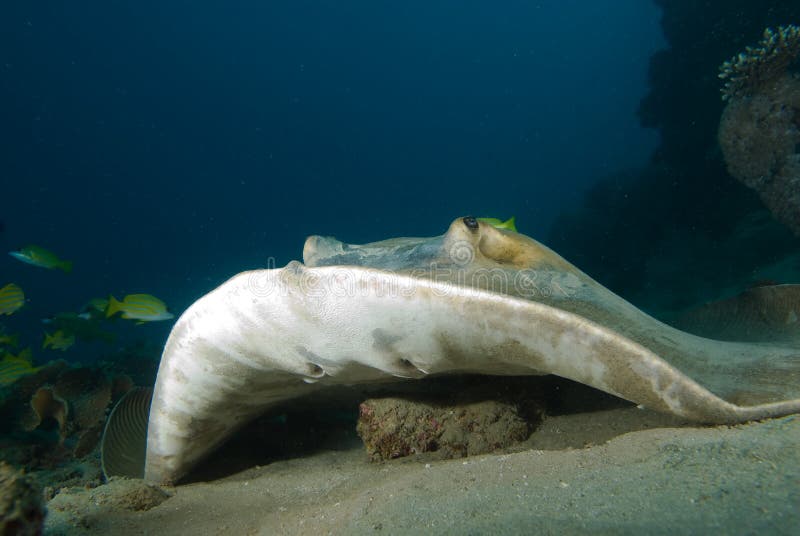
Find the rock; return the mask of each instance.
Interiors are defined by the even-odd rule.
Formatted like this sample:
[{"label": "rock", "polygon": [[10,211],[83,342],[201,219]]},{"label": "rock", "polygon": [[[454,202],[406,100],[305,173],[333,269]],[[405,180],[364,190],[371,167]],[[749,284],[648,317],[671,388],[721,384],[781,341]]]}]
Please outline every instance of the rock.
[{"label": "rock", "polygon": [[85,529],[94,526],[97,518],[113,512],[128,511],[146,511],[157,506],[172,495],[159,486],[147,483],[142,480],[114,477],[107,484],[90,489],[80,487],[66,488],[59,493],[49,502],[48,531],[56,534],[69,533],[74,526]]},{"label": "rock", "polygon": [[729,172],[741,182],[758,193],[765,206],[770,210],[774,217],[800,236],[800,127],[800,78],[787,73],[752,96],[731,98],[721,117],[718,138]]},{"label": "rock", "polygon": [[404,397],[375,398],[364,401],[360,406],[357,430],[372,460],[383,460],[424,453],[435,453],[434,458],[455,458],[491,452],[525,440],[541,422],[544,414],[542,406],[528,400],[520,402],[501,398],[474,397],[468,393],[457,400],[422,400]]}]

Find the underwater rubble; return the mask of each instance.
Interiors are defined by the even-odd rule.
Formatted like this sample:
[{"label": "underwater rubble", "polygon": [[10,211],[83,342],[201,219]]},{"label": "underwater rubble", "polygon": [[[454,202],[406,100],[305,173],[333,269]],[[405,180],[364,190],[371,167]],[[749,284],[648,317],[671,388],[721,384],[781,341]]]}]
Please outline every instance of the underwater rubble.
[{"label": "underwater rubble", "polygon": [[11,536],[32,536],[42,534],[46,512],[41,486],[30,476],[3,461],[0,465],[0,534]]}]

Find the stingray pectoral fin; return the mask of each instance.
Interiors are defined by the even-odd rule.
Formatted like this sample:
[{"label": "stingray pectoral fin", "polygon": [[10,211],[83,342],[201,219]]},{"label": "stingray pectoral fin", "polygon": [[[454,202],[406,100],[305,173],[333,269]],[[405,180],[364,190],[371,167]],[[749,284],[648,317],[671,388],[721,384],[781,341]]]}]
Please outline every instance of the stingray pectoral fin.
[{"label": "stingray pectoral fin", "polygon": [[174,325],[162,355],[149,417],[145,479],[173,483],[235,431],[270,406],[306,394],[326,385],[380,382],[394,377],[471,372],[487,374],[555,374],[595,387],[645,406],[700,422],[733,423],[800,412],[800,399],[747,407],[736,406],[716,396],[643,345],[580,315],[547,305],[484,290],[368,268],[337,266],[306,268],[295,261],[283,269],[248,272],[236,276],[193,304]]},{"label": "stingray pectoral fin", "polygon": [[[692,421],[708,423],[736,423],[800,412],[800,398],[750,406],[738,406],[721,398],[646,347],[608,328],[576,314],[539,303],[460,287],[458,296],[450,296],[441,303],[450,312],[442,314],[440,326],[460,352],[472,351],[473,370],[490,374],[500,372],[497,362],[501,361],[516,369],[525,366],[580,382],[652,409],[681,416]],[[746,375],[748,368],[742,367],[740,381],[742,389],[759,389],[757,384],[750,384]],[[480,319],[459,331],[454,319],[463,317]],[[790,358],[797,362],[800,355],[792,354]],[[737,372],[729,365],[725,373]]]},{"label": "stingray pectoral fin", "polygon": [[[534,303],[526,306],[529,310],[528,322],[539,326],[539,335],[527,339],[523,355],[513,360],[529,359],[529,355],[538,355],[544,363],[539,366],[551,373],[589,385],[651,409],[680,416],[692,421],[713,424],[729,424],[780,416],[800,412],[800,399],[788,400],[750,406],[739,406],[722,399],[647,348],[614,331],[574,314]],[[747,389],[747,377],[740,377],[743,388]]]}]

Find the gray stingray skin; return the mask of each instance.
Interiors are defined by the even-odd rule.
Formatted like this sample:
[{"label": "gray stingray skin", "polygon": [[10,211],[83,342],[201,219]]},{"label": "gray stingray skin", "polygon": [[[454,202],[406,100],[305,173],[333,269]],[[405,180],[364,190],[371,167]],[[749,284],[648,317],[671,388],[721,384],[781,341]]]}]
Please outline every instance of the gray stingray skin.
[{"label": "gray stingray skin", "polygon": [[716,341],[690,335],[657,321],[603,287],[549,249],[529,237],[467,218],[456,219],[444,235],[431,238],[399,238],[363,245],[348,245],[331,238],[312,236],[305,243],[303,264],[294,261],[281,269],[248,271],[237,275],[193,304],[176,322],[163,352],[150,412],[145,473],[146,480],[164,483],[175,482],[235,431],[273,405],[329,385],[375,383],[398,378],[419,378],[434,374],[475,373],[498,375],[554,374],[577,381],[650,408],[702,423],[737,423],[800,412],[800,351],[796,347]]}]

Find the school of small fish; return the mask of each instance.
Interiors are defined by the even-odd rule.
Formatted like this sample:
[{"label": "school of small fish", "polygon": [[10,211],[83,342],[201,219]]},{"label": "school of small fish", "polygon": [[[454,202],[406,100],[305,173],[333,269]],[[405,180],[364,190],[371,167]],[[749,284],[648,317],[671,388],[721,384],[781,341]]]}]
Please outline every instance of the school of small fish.
[{"label": "school of small fish", "polygon": [[[121,301],[112,296],[108,298],[92,298],[77,312],[63,312],[41,320],[49,329],[43,333],[42,349],[65,352],[79,341],[100,341],[113,344],[116,335],[102,328],[102,322],[117,315],[123,319],[134,320],[138,324],[174,319],[174,315],[168,311],[165,303],[154,295],[140,293],[126,295]],[[42,366],[35,366],[31,347],[18,351],[14,350],[19,346],[19,334],[7,333],[0,324],[0,386],[12,384],[21,377],[37,372]],[[15,251],[8,252],[10,256],[27,264],[50,270],[60,270],[67,274],[72,272],[73,263],[42,247],[35,245],[28,245]],[[26,304],[26,295],[20,286],[12,282],[0,288],[0,315],[10,316],[18,312]]]}]

